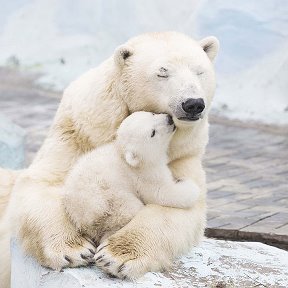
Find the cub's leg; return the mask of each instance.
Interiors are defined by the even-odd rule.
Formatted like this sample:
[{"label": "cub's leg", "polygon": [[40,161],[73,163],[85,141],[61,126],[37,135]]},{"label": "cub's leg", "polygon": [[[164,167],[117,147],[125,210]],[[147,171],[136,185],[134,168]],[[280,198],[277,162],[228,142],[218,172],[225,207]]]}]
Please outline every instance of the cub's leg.
[{"label": "cub's leg", "polygon": [[200,189],[192,180],[187,179],[180,181],[176,182],[172,182],[171,185],[167,186],[162,186],[159,190],[161,194],[160,196],[159,194],[159,200],[160,200],[158,204],[165,206],[167,206],[177,208],[190,208],[196,203],[198,198],[200,194]]},{"label": "cub's leg", "polygon": [[64,208],[69,218],[75,226],[76,230],[89,236],[89,238],[93,239],[93,242],[98,243],[105,232],[105,224],[112,211],[112,205],[115,200],[110,195],[109,186],[101,179],[94,175],[93,178],[87,177],[87,175],[83,175],[81,179],[73,173],[67,179],[64,189],[63,202]]},{"label": "cub's leg", "polygon": [[[112,179],[106,179],[101,170],[98,169],[100,161],[94,161],[98,158],[88,158],[81,161],[72,171],[66,179],[64,190],[63,203],[68,216],[74,224],[77,230],[89,236],[95,243],[99,243],[120,229],[130,221],[142,207],[143,203],[136,197],[131,188],[125,181],[118,183],[112,183],[116,181]],[[91,167],[86,171],[89,166]]]},{"label": "cub's leg", "polygon": [[192,181],[186,178],[185,180],[174,182],[160,184],[158,187],[148,186],[149,191],[149,195],[142,196],[146,204],[155,204],[163,206],[171,207],[176,208],[183,208],[185,209],[190,208],[196,203],[200,193],[200,188]]},{"label": "cub's leg", "polygon": [[171,172],[169,171],[168,167],[165,167],[155,182],[158,184],[145,184],[145,191],[141,195],[146,204],[154,204],[176,208],[191,208],[196,202],[200,194],[200,188],[195,182],[190,179],[187,179],[175,181],[172,176]]}]

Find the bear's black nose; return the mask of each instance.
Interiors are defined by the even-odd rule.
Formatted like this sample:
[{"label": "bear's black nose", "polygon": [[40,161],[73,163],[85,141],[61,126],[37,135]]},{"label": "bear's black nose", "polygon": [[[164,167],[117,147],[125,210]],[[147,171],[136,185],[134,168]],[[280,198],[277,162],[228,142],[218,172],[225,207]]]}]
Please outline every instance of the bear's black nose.
[{"label": "bear's black nose", "polygon": [[173,118],[169,115],[167,115],[167,119],[168,125],[173,125],[174,123]]},{"label": "bear's black nose", "polygon": [[201,98],[196,99],[190,98],[188,99],[182,103],[182,107],[184,111],[185,112],[192,116],[196,115],[200,113],[204,110],[205,106],[204,100]]}]

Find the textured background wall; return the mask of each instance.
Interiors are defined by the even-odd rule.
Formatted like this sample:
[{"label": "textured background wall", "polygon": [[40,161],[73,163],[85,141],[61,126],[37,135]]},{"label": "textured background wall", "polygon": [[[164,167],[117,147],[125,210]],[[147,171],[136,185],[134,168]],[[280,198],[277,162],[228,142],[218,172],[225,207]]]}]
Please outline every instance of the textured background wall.
[{"label": "textured background wall", "polygon": [[40,82],[55,89],[62,89],[72,80],[86,70],[96,65],[112,53],[115,47],[129,38],[142,32],[160,30],[178,30],[197,38],[209,35],[215,35],[221,40],[221,49],[216,65],[218,76],[218,86],[214,106],[214,113],[238,119],[257,120],[268,123],[288,124],[288,0],[243,0],[138,0],[81,0],[0,0],[0,65],[7,65],[42,74]]}]

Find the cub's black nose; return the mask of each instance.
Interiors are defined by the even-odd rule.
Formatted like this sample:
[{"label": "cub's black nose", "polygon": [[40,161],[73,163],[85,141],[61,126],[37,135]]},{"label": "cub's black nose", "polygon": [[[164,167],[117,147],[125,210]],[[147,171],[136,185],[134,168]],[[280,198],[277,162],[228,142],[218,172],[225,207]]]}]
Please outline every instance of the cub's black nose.
[{"label": "cub's black nose", "polygon": [[173,125],[174,123],[173,118],[169,115],[167,115],[167,119],[168,125]]},{"label": "cub's black nose", "polygon": [[200,113],[204,110],[205,106],[204,100],[201,98],[196,99],[190,98],[188,99],[182,103],[182,107],[185,112],[191,115],[196,115]]}]

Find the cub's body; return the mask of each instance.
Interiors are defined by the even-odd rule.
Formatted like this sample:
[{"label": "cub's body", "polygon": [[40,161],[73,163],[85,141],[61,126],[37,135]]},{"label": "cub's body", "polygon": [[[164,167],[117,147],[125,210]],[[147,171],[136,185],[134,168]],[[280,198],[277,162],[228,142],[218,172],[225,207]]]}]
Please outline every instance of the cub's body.
[{"label": "cub's body", "polygon": [[127,224],[145,204],[155,204],[179,208],[191,208],[200,193],[191,180],[175,181],[167,165],[168,160],[167,150],[175,128],[172,118],[164,114],[154,114],[147,112],[136,112],[125,119],[118,130],[116,140],[112,143],[100,147],[82,157],[76,164],[68,176],[65,185],[65,193],[63,201],[66,211],[78,230],[87,235],[96,242],[101,242],[109,236]]}]

